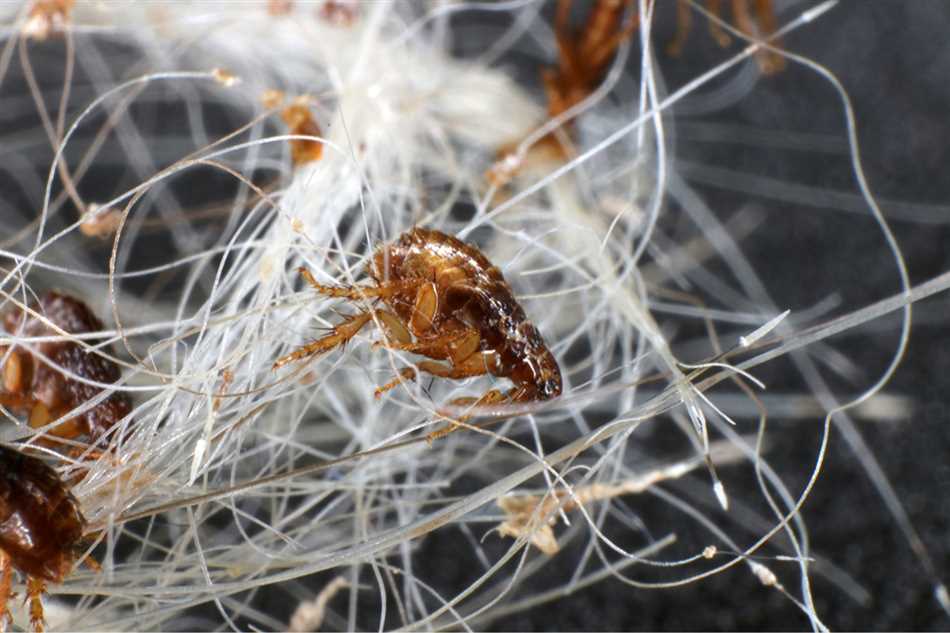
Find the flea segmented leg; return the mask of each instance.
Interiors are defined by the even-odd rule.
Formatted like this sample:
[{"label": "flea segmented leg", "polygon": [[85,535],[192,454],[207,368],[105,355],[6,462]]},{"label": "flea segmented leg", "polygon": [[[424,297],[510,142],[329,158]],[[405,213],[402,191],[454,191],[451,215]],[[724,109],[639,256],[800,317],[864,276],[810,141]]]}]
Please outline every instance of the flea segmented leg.
[{"label": "flea segmented leg", "polygon": [[484,375],[489,372],[488,368],[493,365],[495,355],[493,351],[473,354],[460,363],[456,363],[450,366],[436,361],[422,361],[417,364],[417,369],[422,372],[439,377],[453,379],[462,379]]},{"label": "flea segmented leg", "polygon": [[[717,21],[709,20],[709,30],[710,34],[716,41],[719,46],[723,48],[730,46],[732,39]],[[722,0],[707,0],[707,7],[712,14],[718,18],[722,18]]]},{"label": "flea segmented leg", "polygon": [[639,15],[634,11],[623,28],[618,25],[623,12],[633,0],[596,0],[590,8],[586,22],[579,33],[572,31],[569,24],[571,0],[560,0],[555,19],[555,37],[558,49],[558,66],[556,71],[549,69],[542,71],[542,78],[549,104],[549,116],[556,116],[586,98],[601,80],[605,66],[618,47],[635,32],[639,25]]},{"label": "flea segmented leg", "polygon": [[305,345],[291,353],[284,356],[277,360],[271,368],[275,370],[287,364],[328,351],[343,344],[358,333],[361,328],[372,319],[373,311],[366,311],[357,313],[348,317],[341,323],[334,327],[330,334]]},{"label": "flea segmented leg", "polygon": [[[738,29],[751,38],[767,38],[778,29],[771,0],[731,0],[731,7],[733,19]],[[673,40],[668,46],[668,55],[677,56],[681,51],[691,27],[692,18],[691,11],[686,0],[677,0],[677,29]],[[756,54],[756,60],[763,74],[770,75],[782,70],[786,64],[784,58],[766,50],[759,50]],[[721,48],[727,48],[733,40],[716,20],[708,20],[710,34]],[[706,0],[706,6],[710,14],[716,18],[723,19],[722,0]]]},{"label": "flea segmented leg", "polygon": [[[451,400],[447,406],[458,408],[463,407],[468,407],[475,410],[477,407],[498,404],[510,400],[509,394],[496,389],[491,389],[479,397],[462,397]],[[468,413],[464,417],[471,417]]]},{"label": "flea segmented leg", "polygon": [[559,0],[555,20],[555,35],[558,51],[558,64],[556,69],[549,68],[542,71],[542,80],[548,102],[548,113],[552,118],[559,115],[588,96],[602,79],[603,71],[618,47],[639,28],[639,14],[633,10],[625,24],[619,24],[623,13],[633,0],[599,0],[593,2],[582,30],[578,34],[569,27],[571,0]]},{"label": "flea segmented leg", "polygon": [[755,4],[755,10],[762,29],[766,34],[771,34],[777,30],[777,24],[773,7],[772,6],[772,0],[754,0]]},{"label": "flea segmented leg", "polygon": [[494,357],[494,352],[488,352],[481,354],[472,354],[462,362],[450,366],[436,361],[426,360],[419,362],[415,368],[408,367],[401,370],[399,376],[376,390],[377,397],[406,380],[415,380],[418,371],[439,377],[457,379],[479,376],[486,374],[491,363],[489,359]]},{"label": "flea segmented leg", "polygon": [[[454,365],[448,366],[434,361],[422,361],[417,365],[420,371],[441,377],[460,378],[482,375],[487,372],[488,363],[486,362],[492,355],[484,356],[476,353],[480,343],[480,336],[477,330],[469,329],[458,332],[453,332],[446,335],[413,343],[400,343],[388,345],[388,349],[404,351],[442,360],[451,360]],[[383,394],[407,380],[415,380],[417,373],[415,368],[408,367],[401,370],[396,378],[375,390],[375,397],[379,398]]]},{"label": "flea segmented leg", "polygon": [[[414,353],[440,360],[451,360],[454,365],[460,365],[477,352],[480,342],[480,336],[477,330],[471,329],[466,329],[441,336],[416,342],[388,344],[384,346],[388,349]],[[379,398],[385,392],[408,380],[415,380],[416,372],[414,368],[408,367],[401,370],[396,378],[375,390],[375,397]],[[436,368],[437,372],[451,371],[450,367],[429,361],[429,368]],[[484,359],[478,358],[481,368],[476,373],[467,375],[479,375],[484,372]],[[422,367],[423,371],[431,372]]]},{"label": "flea segmented leg", "polygon": [[570,106],[569,100],[563,94],[567,91],[562,85],[558,72],[550,68],[546,68],[541,70],[541,77],[546,99],[548,104],[548,114],[552,117],[557,116],[567,110]]},{"label": "flea segmented leg", "polygon": [[13,619],[7,608],[8,602],[11,596],[12,577],[13,571],[12,562],[7,554],[0,550],[0,626],[5,630],[12,630],[13,624]]},{"label": "flea segmented leg", "polygon": [[559,0],[555,21],[555,37],[558,49],[558,64],[561,75],[564,82],[576,85],[583,75],[575,41],[569,25],[570,8],[573,0]]},{"label": "flea segmented leg", "polygon": [[[759,24],[761,35],[766,38],[771,35],[776,31],[778,27],[773,7],[771,5],[772,0],[755,0],[755,9]],[[786,62],[785,58],[768,50],[763,50],[758,53],[757,60],[761,70],[765,75],[771,75],[784,69]],[[779,44],[776,40],[772,44]]]},{"label": "flea segmented leg", "polygon": [[75,461],[94,462],[107,453],[107,451],[96,449],[89,450],[89,446],[72,446],[65,452],[69,457]]},{"label": "flea segmented leg", "polygon": [[97,560],[90,555],[86,555],[84,559],[82,560],[82,564],[89,568],[91,570],[96,573],[100,573],[102,570],[101,566]]},{"label": "flea segmented leg", "polygon": [[449,406],[458,407],[468,406],[471,412],[455,417],[449,415],[440,411],[440,414],[448,420],[449,424],[427,435],[426,440],[430,444],[436,440],[440,439],[463,427],[463,423],[475,415],[479,407],[488,406],[498,404],[516,402],[523,391],[517,387],[506,393],[496,389],[490,390],[478,398],[472,397],[463,397],[455,399],[449,402]]},{"label": "flea segmented leg", "polygon": [[414,280],[394,282],[382,282],[377,286],[332,286],[319,283],[306,267],[299,267],[298,272],[310,286],[322,295],[333,298],[344,298],[356,301],[366,299],[387,298],[411,288],[419,284],[419,280]]},{"label": "flea segmented leg", "polygon": [[480,335],[476,329],[466,329],[461,331],[457,331],[433,338],[424,339],[414,342],[383,345],[388,349],[418,354],[437,360],[451,360],[455,366],[462,363],[477,351],[481,340]]},{"label": "flea segmented leg", "polygon": [[[769,36],[775,31],[777,26],[773,10],[771,6],[771,0],[755,0],[755,13],[758,20],[758,27],[750,11],[749,0],[733,0],[732,6],[736,24],[743,33],[753,38],[765,38]],[[761,48],[756,54],[756,59],[762,73],[766,75],[773,74],[784,68],[784,58]]]},{"label": "flea segmented leg", "polygon": [[[687,0],[677,0],[677,23],[676,30],[673,40],[667,45],[667,54],[672,57],[676,57],[680,55],[691,30],[693,16]],[[731,38],[717,21],[711,19],[707,21],[710,34],[720,47],[725,48],[731,44]],[[710,14],[717,18],[722,19],[722,0],[706,0],[706,7]]]},{"label": "flea segmented leg", "polygon": [[[633,9],[629,18],[621,29],[607,37],[605,32],[595,34],[596,38],[592,38],[582,50],[582,54],[589,68],[594,69],[596,73],[600,74],[602,69],[619,46],[634,34],[639,27],[639,12]],[[599,30],[613,29],[613,24],[601,26]],[[627,0],[624,4],[629,5],[631,0]]]},{"label": "flea segmented leg", "polygon": [[[579,37],[578,48],[581,59],[588,60],[588,57],[601,47],[608,38],[622,30],[617,28],[624,14],[636,0],[595,0],[589,12],[583,31]],[[632,10],[631,20],[639,20],[638,11]],[[653,1],[649,0],[648,4]]]},{"label": "flea segmented leg", "polygon": [[745,34],[751,37],[756,35],[757,28],[750,12],[750,8],[748,4],[748,0],[732,0],[732,8],[733,14],[737,27]]},{"label": "flea segmented leg", "polygon": [[677,14],[676,21],[676,28],[674,36],[667,46],[666,53],[672,57],[678,57],[681,53],[690,31],[692,27],[692,12],[689,6],[685,0],[677,0],[676,7]]},{"label": "flea segmented leg", "polygon": [[401,384],[406,381],[411,381],[415,380],[417,374],[414,368],[410,367],[407,367],[400,370],[396,378],[377,388],[374,393],[374,397],[378,399],[386,392]]},{"label": "flea segmented leg", "polygon": [[30,576],[27,581],[27,599],[29,602],[29,608],[31,624],[32,629],[38,633],[44,632],[45,617],[42,602],[42,595],[45,591],[45,585],[44,581],[38,578]]}]

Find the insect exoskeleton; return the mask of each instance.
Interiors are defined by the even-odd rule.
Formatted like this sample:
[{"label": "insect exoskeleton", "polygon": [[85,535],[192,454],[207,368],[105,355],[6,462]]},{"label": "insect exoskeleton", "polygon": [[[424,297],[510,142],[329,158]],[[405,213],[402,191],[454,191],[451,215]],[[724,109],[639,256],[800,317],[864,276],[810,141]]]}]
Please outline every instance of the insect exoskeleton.
[{"label": "insect exoskeleton", "polygon": [[[0,444],[0,625],[5,619],[12,620],[6,606],[11,595],[12,578],[14,570],[26,576],[27,598],[30,604],[31,625],[36,630],[42,630],[44,617],[41,597],[45,590],[45,582],[61,583],[71,572],[83,551],[83,540],[86,524],[78,502],[55,470],[41,459],[28,455],[13,447]],[[90,566],[99,567],[89,559]]]},{"label": "insect exoskeleton", "polygon": [[[44,427],[62,418],[62,422],[47,431],[47,438],[58,437],[72,440],[84,437],[95,440],[107,433],[114,425],[131,411],[131,402],[125,393],[113,392],[89,410],[73,415],[72,411],[101,394],[104,388],[99,385],[116,383],[121,376],[118,365],[108,358],[86,349],[78,341],[58,340],[0,348],[0,359],[4,359],[0,403],[17,413],[28,415],[30,425],[35,428]],[[19,309],[10,310],[3,319],[3,328],[7,333],[20,337],[61,337],[63,331],[72,336],[101,332],[104,325],[81,300],[59,292],[49,291],[29,306],[30,312]],[[94,338],[83,340],[88,346],[102,342]],[[112,350],[107,346],[98,348],[104,355]]]},{"label": "insect exoskeleton", "polygon": [[442,378],[457,379],[488,375],[509,379],[514,385],[507,391],[492,389],[477,397],[458,398],[448,403],[453,406],[472,406],[549,400],[560,395],[562,388],[560,368],[536,327],[530,322],[499,269],[476,247],[437,230],[414,228],[376,250],[372,262],[371,285],[333,286],[319,283],[305,267],[299,271],[306,281],[323,296],[371,303],[373,307],[358,311],[333,328],[331,333],[300,348],[281,358],[274,364],[275,368],[328,351],[345,343],[375,317],[386,329],[383,345],[387,348],[421,355],[428,358],[402,370],[397,378],[376,390],[377,396],[421,372]]}]

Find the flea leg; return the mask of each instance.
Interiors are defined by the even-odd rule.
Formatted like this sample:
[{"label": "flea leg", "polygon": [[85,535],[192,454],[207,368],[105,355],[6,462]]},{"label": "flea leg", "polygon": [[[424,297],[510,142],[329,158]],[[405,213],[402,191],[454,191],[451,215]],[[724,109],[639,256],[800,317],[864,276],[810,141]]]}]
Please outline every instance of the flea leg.
[{"label": "flea leg", "polygon": [[558,72],[551,68],[545,68],[541,70],[541,78],[548,105],[548,113],[549,117],[553,118],[560,115],[570,107],[569,99],[566,94],[567,90],[562,85],[561,76]]},{"label": "flea leg", "polygon": [[373,314],[372,310],[354,314],[335,327],[330,334],[307,344],[301,347],[293,352],[282,357],[275,362],[272,369],[276,369],[293,362],[325,352],[345,343],[359,332],[364,325],[369,322]]},{"label": "flea leg", "polygon": [[85,557],[82,561],[82,563],[91,570],[96,573],[100,573],[102,570],[100,563],[90,554]]},{"label": "flea leg", "polygon": [[474,353],[460,362],[454,363],[450,366],[435,361],[422,361],[417,364],[418,370],[434,376],[452,379],[461,379],[489,374],[489,368],[494,366],[497,362],[496,354],[492,352]]},{"label": "flea leg", "polygon": [[13,626],[13,619],[7,608],[8,602],[11,596],[12,575],[13,573],[12,561],[6,553],[0,550],[0,626],[5,630],[12,630]]},{"label": "flea leg", "polygon": [[[593,72],[599,75],[603,75],[604,67],[619,46],[633,35],[639,27],[639,12],[634,9],[621,30],[607,37],[602,37],[585,56],[588,68]],[[588,78],[588,82],[599,84],[602,78],[601,76],[594,78]],[[626,0],[626,4],[629,4],[630,0]]]},{"label": "flea leg", "polygon": [[667,54],[672,57],[678,57],[681,53],[684,45],[688,38],[692,23],[692,11],[685,0],[677,0],[676,9],[677,13],[676,26],[676,30],[673,38],[667,46]]},{"label": "flea leg", "polygon": [[[709,24],[709,30],[710,34],[721,48],[725,48],[730,46],[732,40],[719,23],[710,19]],[[722,0],[707,0],[707,9],[717,18],[722,18]]]},{"label": "flea leg", "polygon": [[[692,11],[689,6],[687,0],[677,0],[677,28],[674,38],[667,47],[667,54],[673,57],[679,56],[691,30],[692,20]],[[725,48],[731,44],[731,38],[716,20],[710,19],[708,23],[709,33],[720,47]],[[716,18],[722,19],[722,0],[706,0],[706,9]]]},{"label": "flea leg", "polygon": [[[510,393],[503,393],[499,390],[493,389],[486,392],[481,397],[462,397],[451,400],[448,405],[452,407],[468,407],[471,409],[476,409],[481,406],[487,406],[511,401]],[[473,414],[467,413],[463,416],[468,419]]]},{"label": "flea leg", "polygon": [[[480,342],[480,336],[477,330],[467,329],[459,332],[454,332],[438,337],[415,342],[390,344],[386,346],[388,349],[420,354],[430,358],[442,360],[447,359],[452,360],[454,364],[460,364],[477,352]],[[407,380],[415,380],[416,372],[414,368],[408,367],[401,370],[396,378],[376,389],[375,397],[379,398],[382,394]],[[429,367],[434,369],[439,375],[452,369],[438,363],[430,363]],[[484,372],[484,361],[481,367],[477,376]],[[420,367],[423,371],[432,372]]]},{"label": "flea leg", "polygon": [[755,0],[755,11],[760,25],[760,29],[764,37],[773,34],[777,29],[777,24],[773,6],[772,5],[772,0]]},{"label": "flea leg", "polygon": [[411,288],[419,284],[419,280],[411,280],[399,282],[383,282],[375,286],[332,286],[319,283],[306,267],[301,267],[297,270],[307,283],[320,294],[332,298],[346,298],[354,301],[366,299],[387,298]]},{"label": "flea leg", "polygon": [[570,28],[570,12],[573,0],[558,0],[555,17],[555,37],[559,53],[559,69],[562,76],[568,76],[573,78],[578,76],[578,65],[574,48],[574,38]]},{"label": "flea leg", "polygon": [[[498,361],[497,354],[493,352],[473,353],[462,361],[454,364],[450,367],[442,364],[426,360],[418,365],[420,370],[438,376],[457,379],[481,375],[489,373],[489,368],[495,365]],[[508,395],[493,389],[476,399],[469,397],[460,398],[450,401],[449,406],[463,406],[470,405],[474,409],[480,406],[500,403],[508,399]],[[449,425],[428,435],[426,440],[430,442],[443,437],[462,425],[465,421],[471,418],[474,413],[468,413],[456,418],[440,412],[441,416],[449,420]]]},{"label": "flea leg", "polygon": [[91,462],[97,461],[101,457],[106,454],[106,451],[95,449],[90,450],[88,445],[84,446],[71,446],[66,452],[69,457],[77,461],[85,454],[84,461]]},{"label": "flea leg", "polygon": [[494,353],[487,352],[483,354],[474,354],[468,357],[464,363],[450,366],[434,361],[421,361],[415,368],[409,367],[402,369],[399,376],[376,390],[377,397],[406,380],[415,380],[418,371],[439,377],[453,379],[460,379],[488,374],[488,367],[492,364],[488,358],[494,358]]},{"label": "flea leg", "polygon": [[[759,21],[761,36],[767,37],[774,33],[777,29],[777,24],[773,6],[772,5],[772,0],[755,0],[755,10]],[[762,50],[757,57],[761,72],[766,75],[771,75],[783,70],[786,64],[785,58],[772,52],[767,50]],[[779,41],[775,40],[771,43],[776,46],[780,45]]]},{"label": "flea leg", "polygon": [[374,397],[378,399],[385,393],[390,390],[406,381],[413,381],[416,377],[416,370],[412,367],[405,367],[399,371],[398,376],[385,384],[377,388],[374,393]]},{"label": "flea leg", "polygon": [[733,14],[737,27],[746,35],[755,38],[757,30],[751,14],[748,0],[732,0],[732,8]]},{"label": "flea leg", "polygon": [[449,424],[429,434],[426,438],[429,443],[442,438],[463,427],[463,423],[475,415],[479,407],[505,403],[514,403],[524,399],[526,392],[522,387],[516,387],[504,393],[496,389],[490,390],[478,398],[470,397],[463,397],[452,400],[448,405],[457,407],[464,406],[470,406],[469,411],[460,417],[454,418],[444,415],[448,419]]},{"label": "flea leg", "polygon": [[40,633],[44,632],[45,617],[42,602],[42,595],[45,591],[45,585],[44,581],[38,578],[30,576],[27,581],[27,598],[29,605],[31,627],[35,632]]},{"label": "flea leg", "polygon": [[451,360],[455,366],[462,363],[477,351],[481,340],[478,330],[472,329],[458,330],[438,337],[422,339],[415,342],[389,344],[384,346],[388,349],[418,354],[437,360]]},{"label": "flea leg", "polygon": [[[757,1],[755,9],[762,28],[757,27],[750,11],[749,0],[733,0],[733,10],[737,26],[745,34],[754,39],[762,39],[775,31],[775,21],[771,6],[770,0]],[[774,74],[784,67],[784,59],[764,49],[760,49],[756,54],[756,60],[762,73],[766,75]]]}]

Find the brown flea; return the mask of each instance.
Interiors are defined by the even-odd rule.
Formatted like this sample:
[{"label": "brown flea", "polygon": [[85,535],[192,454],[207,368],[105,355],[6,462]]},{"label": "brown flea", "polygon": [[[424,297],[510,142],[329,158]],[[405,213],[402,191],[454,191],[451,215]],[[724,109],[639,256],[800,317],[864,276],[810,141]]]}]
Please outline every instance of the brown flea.
[{"label": "brown flea", "polygon": [[82,552],[82,542],[86,523],[77,501],[54,469],[41,460],[8,446],[0,445],[0,626],[6,621],[13,623],[6,605],[11,595],[13,569],[27,577],[27,598],[30,603],[31,627],[39,632],[43,627],[43,610],[41,598],[46,582],[61,583],[72,570]]},{"label": "brown flea", "polygon": [[[281,116],[288,128],[289,133],[293,135],[312,136],[322,136],[322,131],[314,119],[309,105],[310,99],[304,96],[298,98],[282,110]],[[324,144],[315,140],[303,139],[295,139],[290,141],[292,163],[296,166],[321,159]]]},{"label": "brown flea", "polygon": [[22,30],[25,36],[41,42],[54,34],[58,35],[63,33],[69,21],[69,17],[75,0],[34,0],[34,1]]},{"label": "brown flea", "polygon": [[353,25],[358,17],[359,8],[359,4],[353,0],[325,0],[319,10],[318,16],[325,21],[335,26],[342,27],[348,27]]},{"label": "brown flea", "polygon": [[[602,82],[618,47],[633,35],[639,25],[639,15],[632,0],[593,0],[584,25],[577,32],[570,27],[570,16],[573,0],[558,0],[554,27],[558,53],[558,65],[543,69],[541,75],[548,106],[548,118],[558,117],[591,95]],[[772,0],[731,0],[733,18],[739,30],[751,37],[768,37],[776,31],[777,25]],[[569,144],[571,125],[568,120],[561,130],[544,135],[531,149],[532,157],[545,160],[563,161],[573,153]],[[522,167],[523,160],[516,154],[517,142],[503,146],[498,152],[496,161],[484,174],[489,184],[500,187],[508,183]],[[692,22],[692,11],[686,0],[677,0],[677,32],[666,51],[672,56],[679,55],[687,39]],[[785,59],[767,50],[760,50],[755,57],[764,75],[776,74],[785,67]],[[710,32],[720,46],[725,47],[731,43],[731,37],[716,23],[710,20]],[[722,15],[722,0],[706,0],[705,4],[714,16]],[[626,21],[622,20],[625,10],[630,13]]]},{"label": "brown flea", "polygon": [[[553,118],[559,116],[588,97],[600,85],[618,47],[634,33],[639,25],[639,14],[631,8],[629,19],[623,22],[623,13],[633,0],[597,0],[593,3],[583,27],[576,32],[570,28],[570,12],[573,0],[558,0],[555,21],[555,31],[558,53],[558,66],[542,69],[541,76],[548,104],[548,117]],[[506,184],[520,167],[510,145],[499,150],[498,160],[486,175],[490,183],[499,186]],[[571,154],[570,148],[565,146],[561,137],[552,132],[540,139],[533,150],[553,155],[556,159],[562,160]]]},{"label": "brown flea", "polygon": [[[11,349],[0,348],[0,358],[7,357],[3,369],[3,383],[0,392],[0,403],[16,412],[30,416],[30,425],[35,428],[45,426],[99,395],[103,388],[68,377],[63,371],[97,383],[114,383],[120,379],[120,370],[114,362],[87,351],[76,342],[61,340],[33,344],[29,347],[15,346]],[[89,410],[65,421],[49,430],[48,435],[71,439],[85,436],[95,440],[107,432],[132,409],[128,395],[116,392]],[[103,331],[103,324],[82,301],[51,290],[30,306],[32,310],[42,315],[61,330],[74,335]],[[8,333],[26,337],[60,336],[60,334],[38,318],[15,308],[3,318],[3,329]],[[85,342],[94,345],[99,341],[92,339]],[[102,350],[107,354],[111,351],[108,347]]]},{"label": "brown flea", "polygon": [[[444,378],[457,379],[486,375],[508,378],[515,386],[506,392],[493,389],[476,398],[461,398],[451,401],[452,406],[472,406],[549,400],[560,395],[562,388],[561,371],[538,330],[528,319],[499,270],[475,247],[436,230],[413,228],[392,242],[377,249],[370,272],[373,284],[363,286],[329,286],[318,283],[306,269],[299,270],[305,280],[322,295],[354,301],[364,299],[385,304],[387,309],[363,310],[348,317],[327,336],[312,342],[281,358],[274,364],[275,368],[328,351],[345,343],[375,317],[386,329],[385,348],[418,354],[429,358],[401,371],[399,377],[376,390],[377,396],[421,372]],[[445,433],[437,432],[430,439]]]},{"label": "brown flea", "polygon": [[[777,22],[771,0],[731,0],[731,7],[733,18],[738,29],[747,36],[767,38],[777,30]],[[678,0],[677,13],[677,32],[666,51],[672,56],[679,55],[688,36],[692,22],[692,12],[686,0]],[[778,54],[762,49],[755,55],[762,74],[771,75],[785,69],[785,59]],[[715,21],[709,21],[710,33],[720,47],[725,48],[731,44],[731,38]],[[706,0],[708,11],[718,18],[722,16],[722,0]]]}]

